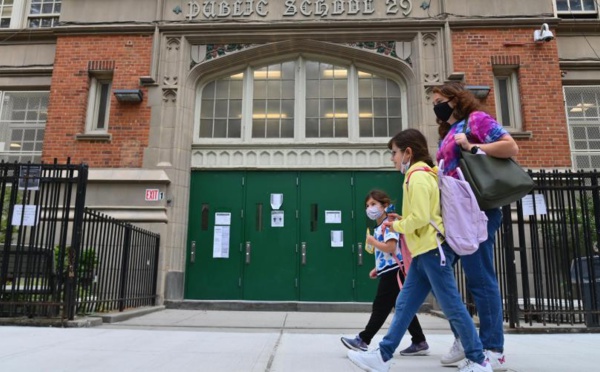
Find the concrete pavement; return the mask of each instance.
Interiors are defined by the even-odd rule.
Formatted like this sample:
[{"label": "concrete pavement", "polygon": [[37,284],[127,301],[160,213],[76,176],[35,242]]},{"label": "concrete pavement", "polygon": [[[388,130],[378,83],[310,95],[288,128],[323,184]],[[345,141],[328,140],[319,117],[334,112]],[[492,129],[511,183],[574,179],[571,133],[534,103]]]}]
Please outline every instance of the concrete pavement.
[{"label": "concrete pavement", "polygon": [[[179,371],[235,372],[256,371],[280,372],[319,371],[361,371],[346,358],[346,350],[338,339],[341,335],[353,336],[365,326],[369,313],[334,313],[164,310],[121,322],[90,328],[53,328],[0,326],[0,372],[145,371]],[[506,353],[509,370],[521,372],[545,371],[550,372],[597,370],[595,345],[600,345],[600,334],[506,334]],[[419,317],[431,348],[431,355],[423,357],[407,357],[395,356],[391,371],[449,372],[456,369],[440,366],[439,359],[452,344],[453,337],[445,320],[420,313]],[[376,345],[389,325],[391,316],[372,344]],[[411,337],[405,337],[399,347],[408,347]]]}]

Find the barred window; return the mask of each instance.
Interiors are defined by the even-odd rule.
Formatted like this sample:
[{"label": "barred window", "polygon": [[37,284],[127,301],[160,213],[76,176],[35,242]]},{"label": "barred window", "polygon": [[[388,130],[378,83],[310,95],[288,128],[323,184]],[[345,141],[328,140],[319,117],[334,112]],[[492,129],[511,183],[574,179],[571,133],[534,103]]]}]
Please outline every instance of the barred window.
[{"label": "barred window", "polygon": [[16,161],[21,162],[25,162],[29,161],[36,162],[40,162],[45,127],[47,116],[47,112],[49,92],[0,92],[0,158],[6,161],[12,162]]},{"label": "barred window", "polygon": [[577,169],[596,169],[600,168],[600,86],[564,86],[565,101],[570,138],[570,143],[573,166]]}]

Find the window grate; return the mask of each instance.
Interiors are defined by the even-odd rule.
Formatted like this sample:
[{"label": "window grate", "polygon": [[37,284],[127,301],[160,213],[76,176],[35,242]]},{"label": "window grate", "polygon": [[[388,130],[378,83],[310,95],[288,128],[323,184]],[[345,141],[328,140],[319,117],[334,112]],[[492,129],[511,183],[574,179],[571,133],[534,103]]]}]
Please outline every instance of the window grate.
[{"label": "window grate", "polygon": [[570,137],[570,145],[574,167],[577,169],[587,170],[600,168],[600,86],[564,86],[565,107]]}]

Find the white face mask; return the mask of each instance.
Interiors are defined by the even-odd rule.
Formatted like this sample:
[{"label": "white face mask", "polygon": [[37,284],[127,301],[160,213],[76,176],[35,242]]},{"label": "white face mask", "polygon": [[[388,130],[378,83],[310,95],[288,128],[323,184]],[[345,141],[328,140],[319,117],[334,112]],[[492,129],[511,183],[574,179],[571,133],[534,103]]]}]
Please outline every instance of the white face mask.
[{"label": "white face mask", "polygon": [[410,158],[409,161],[405,163],[404,160],[404,155],[403,155],[400,166],[400,172],[403,174],[405,174],[408,170],[410,167]]},{"label": "white face mask", "polygon": [[367,208],[366,211],[367,216],[372,220],[376,220],[380,218],[383,214],[384,213],[382,209],[375,205],[374,205]]}]

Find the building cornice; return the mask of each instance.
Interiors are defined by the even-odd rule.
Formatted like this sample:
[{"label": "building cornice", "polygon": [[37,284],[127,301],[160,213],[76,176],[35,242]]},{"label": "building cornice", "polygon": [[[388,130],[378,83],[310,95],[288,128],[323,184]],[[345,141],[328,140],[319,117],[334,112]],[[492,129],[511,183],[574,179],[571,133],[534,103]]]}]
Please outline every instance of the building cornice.
[{"label": "building cornice", "polygon": [[538,28],[544,23],[546,23],[551,27],[556,27],[561,21],[561,19],[552,17],[538,16],[540,17],[522,18],[453,18],[447,20],[451,29],[455,30],[462,29],[485,28],[497,28],[501,26],[508,28],[533,27]]},{"label": "building cornice", "polygon": [[556,29],[558,34],[562,35],[571,32],[575,33],[576,36],[581,36],[581,32],[593,32],[600,33],[600,20],[596,19],[562,19]]},{"label": "building cornice", "polygon": [[62,24],[52,29],[55,35],[60,36],[68,35],[70,36],[81,35],[100,34],[119,35],[144,34],[148,35],[154,33],[156,27],[154,23],[132,24],[118,23],[112,24]]}]

